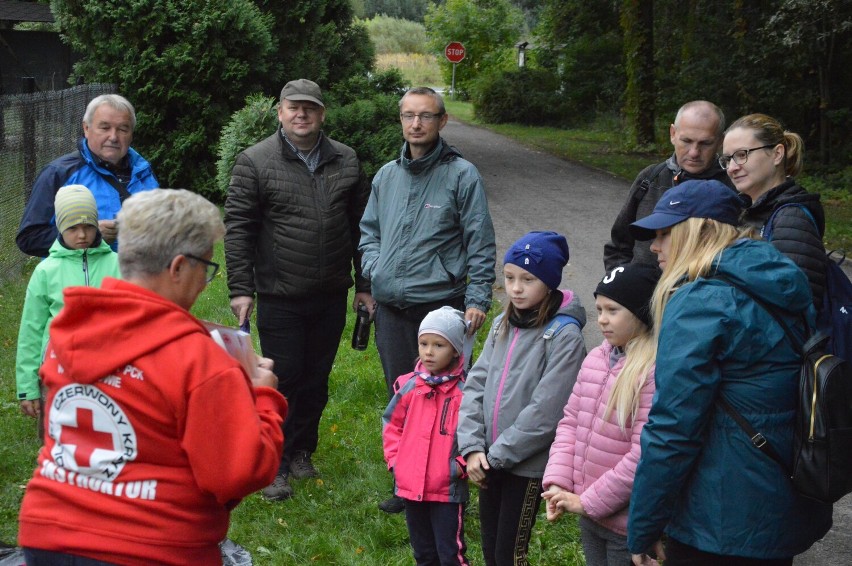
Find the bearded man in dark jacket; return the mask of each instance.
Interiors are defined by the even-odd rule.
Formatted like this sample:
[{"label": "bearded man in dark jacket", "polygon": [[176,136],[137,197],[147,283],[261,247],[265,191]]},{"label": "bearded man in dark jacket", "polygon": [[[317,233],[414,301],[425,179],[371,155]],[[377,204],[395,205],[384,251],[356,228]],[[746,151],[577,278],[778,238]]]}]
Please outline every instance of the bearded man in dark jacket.
[{"label": "bearded man in dark jacket", "polygon": [[357,248],[360,221],[371,190],[354,150],[325,136],[321,130],[326,114],[319,85],[301,78],[284,85],[277,110],[280,127],[276,133],[237,156],[225,205],[225,251],[231,307],[241,326],[247,324],[257,296],[257,325],[263,356],[273,359],[280,390],[289,401],[289,413],[284,425],[285,443],[281,465],[274,483],[261,491],[268,500],[284,500],[293,495],[288,476],[302,478],[319,476],[311,458],[317,447],[319,422],[328,399],[328,379],[345,323],[347,298],[354,267],[356,291],[353,308],[363,305],[372,313],[374,304],[368,281],[361,277],[361,263]]},{"label": "bearded man in dark jacket", "polygon": [[726,171],[717,163],[717,153],[721,146],[726,120],[721,109],[711,102],[699,100],[686,103],[678,110],[675,120],[670,126],[670,139],[674,149],[673,155],[664,162],[651,165],[641,171],[631,186],[626,202],[616,218],[611,230],[611,240],[604,245],[604,265],[607,272],[620,265],[633,262],[657,265],[657,256],[650,251],[650,242],[636,241],[629,229],[630,224],[649,215],[664,192],[686,180],[697,179],[710,179],[717,180],[734,189]]}]

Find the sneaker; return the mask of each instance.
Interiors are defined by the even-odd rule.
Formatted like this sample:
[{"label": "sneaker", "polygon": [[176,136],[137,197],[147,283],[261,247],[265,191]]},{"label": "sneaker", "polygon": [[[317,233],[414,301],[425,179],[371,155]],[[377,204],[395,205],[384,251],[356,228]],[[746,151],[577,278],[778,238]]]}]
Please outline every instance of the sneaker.
[{"label": "sneaker", "polygon": [[312,463],[311,458],[311,452],[299,451],[294,453],[293,457],[290,462],[290,472],[293,477],[297,479],[314,478],[319,477],[319,473]]},{"label": "sneaker", "polygon": [[279,501],[289,499],[293,494],[293,490],[289,483],[287,474],[278,473],[276,476],[272,484],[262,489],[261,493],[264,498],[271,501]]},{"label": "sneaker", "polygon": [[378,505],[379,509],[387,513],[391,514],[395,514],[404,511],[404,500],[396,495],[393,495],[388,499],[379,503]]}]

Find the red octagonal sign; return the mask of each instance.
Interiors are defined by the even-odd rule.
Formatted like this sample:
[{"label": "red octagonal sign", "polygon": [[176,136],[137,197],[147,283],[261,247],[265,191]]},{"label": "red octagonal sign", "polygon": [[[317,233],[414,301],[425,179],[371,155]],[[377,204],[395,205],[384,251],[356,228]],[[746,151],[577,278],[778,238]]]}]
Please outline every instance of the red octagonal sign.
[{"label": "red octagonal sign", "polygon": [[445,55],[448,61],[452,63],[458,63],[462,61],[465,57],[465,48],[462,43],[458,42],[450,42],[445,48]]}]

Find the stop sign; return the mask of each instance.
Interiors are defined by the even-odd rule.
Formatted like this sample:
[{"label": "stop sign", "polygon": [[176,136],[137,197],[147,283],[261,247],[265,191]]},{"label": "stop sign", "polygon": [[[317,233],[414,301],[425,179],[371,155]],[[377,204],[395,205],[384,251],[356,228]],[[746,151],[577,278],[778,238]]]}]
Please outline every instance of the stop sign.
[{"label": "stop sign", "polygon": [[462,43],[458,42],[450,42],[445,48],[445,55],[448,61],[452,63],[458,63],[462,61],[465,57],[465,48]]}]

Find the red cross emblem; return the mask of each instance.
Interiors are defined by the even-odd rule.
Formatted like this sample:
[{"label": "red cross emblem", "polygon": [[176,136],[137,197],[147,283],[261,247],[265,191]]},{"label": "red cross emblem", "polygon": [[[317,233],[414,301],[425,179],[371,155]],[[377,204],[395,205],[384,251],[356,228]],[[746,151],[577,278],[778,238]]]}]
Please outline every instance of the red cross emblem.
[{"label": "red cross emblem", "polygon": [[61,428],[60,442],[64,445],[76,445],[74,457],[79,467],[92,467],[91,457],[95,449],[99,449],[114,451],[113,437],[111,433],[99,431],[94,428],[93,417],[93,410],[84,408],[76,407],[76,427],[64,425]]}]

